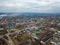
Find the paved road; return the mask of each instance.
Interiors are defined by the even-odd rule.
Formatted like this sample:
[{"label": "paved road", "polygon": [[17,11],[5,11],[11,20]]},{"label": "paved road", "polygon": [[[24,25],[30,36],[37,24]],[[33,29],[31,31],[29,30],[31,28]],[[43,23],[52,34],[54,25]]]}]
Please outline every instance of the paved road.
[{"label": "paved road", "polygon": [[14,45],[14,43],[8,34],[5,35],[8,37],[9,41],[8,40],[9,44],[10,45]]}]

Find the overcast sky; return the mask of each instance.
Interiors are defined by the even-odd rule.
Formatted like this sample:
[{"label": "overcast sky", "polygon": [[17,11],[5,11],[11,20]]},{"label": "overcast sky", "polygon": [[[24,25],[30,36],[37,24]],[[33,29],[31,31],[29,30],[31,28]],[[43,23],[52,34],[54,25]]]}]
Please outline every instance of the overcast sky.
[{"label": "overcast sky", "polygon": [[60,0],[0,0],[0,12],[43,12],[41,13],[45,12],[49,13],[51,12],[55,13],[53,12],[57,13],[60,12]]}]

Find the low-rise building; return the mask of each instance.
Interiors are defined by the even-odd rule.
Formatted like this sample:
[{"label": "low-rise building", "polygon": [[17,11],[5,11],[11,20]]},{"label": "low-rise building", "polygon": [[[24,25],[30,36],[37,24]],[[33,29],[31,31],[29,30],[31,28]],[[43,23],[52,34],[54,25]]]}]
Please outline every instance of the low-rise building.
[{"label": "low-rise building", "polygon": [[0,29],[0,35],[3,35],[7,33],[7,29],[1,28]]}]

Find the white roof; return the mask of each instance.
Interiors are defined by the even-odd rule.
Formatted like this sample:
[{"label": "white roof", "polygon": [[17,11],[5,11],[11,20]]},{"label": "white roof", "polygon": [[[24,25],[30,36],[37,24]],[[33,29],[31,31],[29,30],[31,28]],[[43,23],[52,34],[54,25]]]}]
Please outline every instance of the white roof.
[{"label": "white roof", "polygon": [[2,28],[0,28],[0,30],[5,30]]},{"label": "white roof", "polygon": [[60,31],[57,32],[60,33]]}]

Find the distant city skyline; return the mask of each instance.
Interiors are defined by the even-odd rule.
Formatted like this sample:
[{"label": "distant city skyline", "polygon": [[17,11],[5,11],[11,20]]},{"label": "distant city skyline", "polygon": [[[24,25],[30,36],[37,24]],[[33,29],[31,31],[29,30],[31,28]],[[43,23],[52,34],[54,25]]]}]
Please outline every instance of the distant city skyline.
[{"label": "distant city skyline", "polygon": [[0,12],[34,12],[47,13],[59,13],[60,11],[60,0],[0,0]]}]

